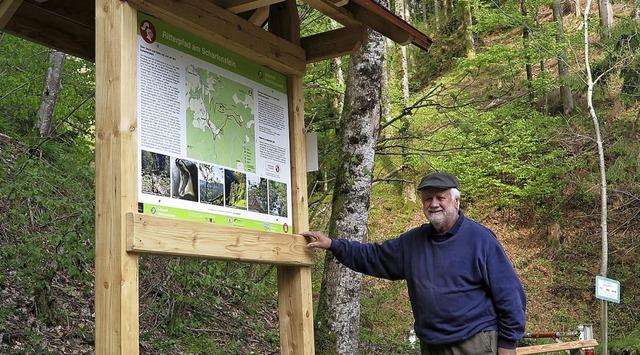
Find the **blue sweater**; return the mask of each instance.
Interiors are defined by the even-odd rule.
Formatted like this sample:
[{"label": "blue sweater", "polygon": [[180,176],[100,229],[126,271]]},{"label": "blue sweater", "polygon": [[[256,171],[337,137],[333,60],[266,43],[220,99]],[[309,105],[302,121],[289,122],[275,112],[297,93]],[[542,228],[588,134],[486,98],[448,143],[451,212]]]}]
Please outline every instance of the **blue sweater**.
[{"label": "blue sweater", "polygon": [[329,249],[341,263],[353,270],[373,276],[393,280],[406,279],[415,321],[415,330],[418,337],[427,344],[447,344],[465,340],[482,331],[498,330],[498,347],[513,349],[524,334],[526,301],[523,287],[503,248],[492,231],[473,220],[466,218],[461,210],[457,223],[443,236],[438,236],[431,224],[424,224],[405,233],[395,239],[388,240],[380,244],[375,243],[365,244],[344,239],[333,240]]}]

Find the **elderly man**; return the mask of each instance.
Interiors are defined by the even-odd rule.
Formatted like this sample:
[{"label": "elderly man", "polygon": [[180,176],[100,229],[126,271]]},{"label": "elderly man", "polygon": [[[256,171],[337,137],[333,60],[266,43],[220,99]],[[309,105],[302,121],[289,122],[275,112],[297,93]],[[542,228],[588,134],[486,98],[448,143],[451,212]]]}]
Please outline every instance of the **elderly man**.
[{"label": "elderly man", "polygon": [[492,231],[479,223],[466,217],[460,209],[460,195],[457,178],[452,174],[437,172],[424,176],[419,185],[423,211],[429,222],[382,243],[361,243],[344,239],[332,239],[320,232],[314,231],[301,233],[312,240],[307,247],[326,249],[333,253],[337,260],[353,270],[373,276],[393,280],[406,279],[415,322],[415,331],[421,342],[422,354],[438,355],[477,354],[515,354],[516,342],[522,338],[525,326],[525,310],[526,300],[523,287],[503,248]]}]

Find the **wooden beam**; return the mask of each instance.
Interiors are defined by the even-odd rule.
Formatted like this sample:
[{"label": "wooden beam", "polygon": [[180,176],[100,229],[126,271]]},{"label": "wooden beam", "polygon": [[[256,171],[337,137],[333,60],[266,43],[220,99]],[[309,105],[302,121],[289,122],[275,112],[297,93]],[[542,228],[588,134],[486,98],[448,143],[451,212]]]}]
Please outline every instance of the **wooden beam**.
[{"label": "wooden beam", "polygon": [[252,23],[257,26],[261,27],[265,24],[268,19],[269,15],[269,6],[264,6],[266,7],[259,8],[254,11],[249,18],[248,21]]},{"label": "wooden beam", "polygon": [[128,254],[126,248],[126,212],[137,211],[137,160],[140,154],[137,147],[137,130],[136,73],[137,69],[136,50],[136,11],[126,2],[118,0],[96,0],[96,129],[96,208],[95,311],[96,315],[95,346],[97,355],[134,355],[139,354],[138,255]]},{"label": "wooden beam", "polygon": [[192,33],[197,34],[206,40],[211,41],[263,65],[285,74],[292,74],[301,75],[305,72],[306,56],[302,48],[286,40],[268,32],[257,26],[208,1],[190,0],[127,0],[140,10]]},{"label": "wooden beam", "polygon": [[373,12],[368,8],[360,5],[352,1],[345,5],[343,7],[353,14],[355,20],[360,22],[382,34],[386,37],[401,45],[405,45],[411,43],[413,36],[399,27],[394,26],[386,19]]},{"label": "wooden beam", "polygon": [[377,2],[372,0],[351,0],[345,7],[354,13],[355,18],[389,38],[401,44],[405,45],[411,43],[424,50],[428,51],[433,42],[432,39],[412,26],[401,18],[391,12]]},{"label": "wooden beam", "polygon": [[341,7],[336,5],[330,0],[304,0],[305,3],[319,11],[335,20],[345,26],[357,25],[361,25],[361,23],[354,19],[353,14]]},{"label": "wooden beam", "polygon": [[431,45],[432,40],[395,15],[390,12],[385,8],[371,0],[304,0],[305,3],[337,21],[345,26],[356,25],[364,25],[377,31],[386,37],[397,43],[404,45],[412,43],[427,51]]},{"label": "wooden beam", "polygon": [[578,349],[595,346],[599,343],[594,339],[590,340],[584,340],[567,342],[563,342],[551,344],[529,346],[516,348],[516,355],[536,354],[552,352],[567,350]]},{"label": "wooden beam", "polygon": [[155,254],[223,260],[274,264],[279,265],[313,265],[313,254],[306,249],[307,240],[302,235],[291,235],[236,227],[147,215],[138,213],[128,213],[127,218],[127,250],[134,253],[147,254]]},{"label": "wooden beam", "polygon": [[8,22],[15,13],[22,3],[22,0],[2,0],[0,3],[0,29],[4,28]]},{"label": "wooden beam", "polygon": [[302,38],[301,43],[307,54],[307,63],[311,63],[323,60],[350,54],[359,49],[366,37],[366,28],[362,26],[349,26],[318,34]]},{"label": "wooden beam", "polygon": [[283,1],[284,0],[222,0],[217,2],[219,6],[235,14],[252,10],[267,6]]}]

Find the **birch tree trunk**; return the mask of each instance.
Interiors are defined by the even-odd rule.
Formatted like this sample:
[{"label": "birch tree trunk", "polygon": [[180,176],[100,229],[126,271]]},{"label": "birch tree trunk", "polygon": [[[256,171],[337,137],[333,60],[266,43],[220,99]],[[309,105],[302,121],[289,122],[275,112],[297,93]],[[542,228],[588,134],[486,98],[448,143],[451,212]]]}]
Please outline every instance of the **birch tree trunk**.
[{"label": "birch tree trunk", "polygon": [[462,0],[461,4],[463,11],[463,18],[465,37],[465,45],[467,53],[467,58],[474,58],[476,54],[475,43],[472,30],[473,22],[473,16],[472,9],[471,0]]},{"label": "birch tree trunk", "polygon": [[[345,103],[339,130],[340,157],[343,167],[337,174],[332,203],[332,209],[328,233],[331,237],[339,237],[362,241],[367,240],[367,226],[374,161],[375,147],[379,132],[381,111],[380,98],[384,56],[384,41],[381,35],[369,29],[367,40],[359,50],[350,57]],[[331,253],[327,252],[316,320],[315,338],[316,342],[316,352],[320,354],[357,354],[359,345],[360,294],[362,280],[362,274],[351,271],[337,262]]]},{"label": "birch tree trunk", "polygon": [[[558,57],[558,69],[559,77],[561,82],[560,91],[563,107],[563,111],[566,115],[573,113],[575,107],[571,88],[567,85],[565,83],[568,76],[567,54],[566,49],[562,49]],[[556,42],[560,44],[564,43],[564,27],[561,9],[560,0],[555,0],[551,5],[553,13],[553,18],[558,27],[558,33],[556,36]]]},{"label": "birch tree trunk", "polygon": [[602,33],[602,38],[608,37],[609,33],[614,21],[613,18],[613,11],[612,6],[610,0],[599,0],[598,3],[599,12],[601,29]]},{"label": "birch tree trunk", "polygon": [[47,73],[38,114],[38,121],[37,126],[41,137],[47,137],[51,134],[53,118],[57,101],[58,95],[61,89],[61,77],[64,64],[65,54],[55,50],[51,50],[49,56],[49,67]]},{"label": "birch tree trunk", "polygon": [[[593,92],[596,80],[593,79],[590,64],[589,41],[589,34],[588,23],[591,0],[588,0],[584,11],[583,24],[584,37],[583,39],[584,49],[585,67],[587,86],[587,101],[588,111],[594,126],[596,145],[597,143],[600,177],[600,187],[601,197],[600,201],[601,207],[601,261],[600,275],[606,278],[608,270],[608,203],[605,156],[603,143],[598,116],[593,105]],[[608,355],[608,308],[607,301],[601,300],[602,353]]]},{"label": "birch tree trunk", "polygon": [[436,31],[437,33],[440,29],[440,7],[439,0],[434,0],[434,11],[435,21]]},{"label": "birch tree trunk", "polygon": [[[532,65],[529,59],[529,55],[527,54],[526,62],[525,67],[527,81],[528,85],[529,95],[529,99],[533,101],[535,94],[533,90],[533,70]],[[523,46],[526,50],[530,48],[530,38],[531,32],[529,27],[525,25],[522,30]],[[525,19],[529,16],[526,0],[521,0],[521,13]]]},{"label": "birch tree trunk", "polygon": [[[342,68],[342,57],[336,57],[334,60],[336,67],[336,79],[338,87],[342,88],[344,85],[344,76]],[[338,109],[340,112],[343,108],[344,101],[344,97],[340,96],[337,104]],[[338,29],[338,22],[332,19],[331,22],[331,29]]]}]

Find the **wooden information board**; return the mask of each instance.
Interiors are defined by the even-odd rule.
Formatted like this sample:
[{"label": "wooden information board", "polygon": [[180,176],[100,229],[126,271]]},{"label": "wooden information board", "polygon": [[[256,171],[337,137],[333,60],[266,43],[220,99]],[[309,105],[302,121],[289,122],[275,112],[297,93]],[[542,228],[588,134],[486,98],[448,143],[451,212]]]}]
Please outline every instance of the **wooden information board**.
[{"label": "wooden information board", "polygon": [[[306,248],[306,240],[298,233],[308,229],[306,178],[305,131],[303,117],[302,78],[306,64],[305,52],[300,46],[300,31],[295,1],[287,1],[271,6],[270,15],[275,25],[270,25],[270,33],[208,2],[160,0],[142,1],[96,0],[96,303],[96,354],[139,354],[138,254],[145,253],[264,263],[278,265],[278,289],[281,354],[314,354],[311,277],[312,254]],[[291,184],[291,206],[294,234],[277,233],[152,216],[138,213],[139,120],[137,112],[137,11],[142,11],[259,62],[286,75],[288,102]]]}]

